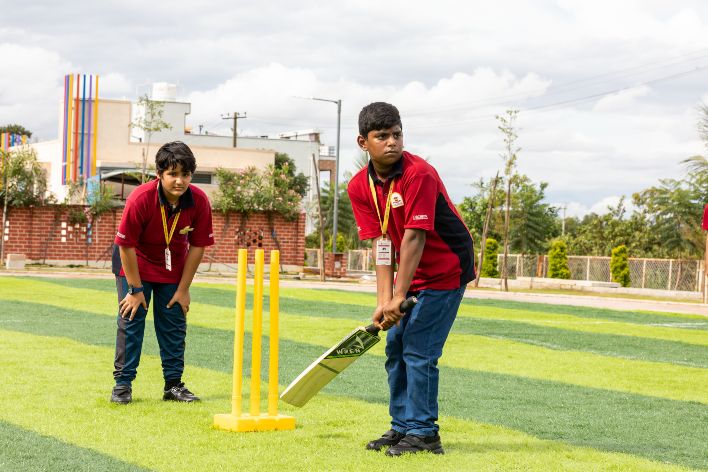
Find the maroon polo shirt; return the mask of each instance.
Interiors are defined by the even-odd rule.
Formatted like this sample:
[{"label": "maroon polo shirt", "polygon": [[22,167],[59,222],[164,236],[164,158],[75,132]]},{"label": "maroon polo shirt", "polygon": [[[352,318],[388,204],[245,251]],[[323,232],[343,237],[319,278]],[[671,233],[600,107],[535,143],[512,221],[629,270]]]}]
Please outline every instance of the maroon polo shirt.
[{"label": "maroon polo shirt", "polygon": [[392,178],[393,184],[388,234],[396,251],[396,262],[401,258],[399,253],[404,232],[407,227],[426,230],[426,241],[421,259],[411,284],[410,291],[418,291],[424,289],[437,289],[446,290],[458,288],[474,279],[474,258],[472,238],[457,210],[450,200],[444,185],[435,169],[423,159],[404,151],[401,158],[396,164],[392,173],[386,181],[381,181],[376,175],[371,162],[350,180],[348,190],[361,241],[381,236],[381,228],[369,183],[369,177],[373,178],[382,221]]},{"label": "maroon polo shirt", "polygon": [[[208,198],[202,190],[192,185],[188,187],[185,193],[180,197],[178,209],[172,213],[159,185],[159,179],[141,185],[131,193],[128,198],[114,242],[120,246],[136,248],[139,271],[141,280],[158,283],[179,283],[182,275],[189,246],[206,247],[214,244],[211,208]],[[164,204],[168,233],[180,209],[181,211],[170,244],[172,271],[168,271],[165,266],[165,252],[166,244],[160,208]],[[122,267],[119,275],[125,275]]]}]

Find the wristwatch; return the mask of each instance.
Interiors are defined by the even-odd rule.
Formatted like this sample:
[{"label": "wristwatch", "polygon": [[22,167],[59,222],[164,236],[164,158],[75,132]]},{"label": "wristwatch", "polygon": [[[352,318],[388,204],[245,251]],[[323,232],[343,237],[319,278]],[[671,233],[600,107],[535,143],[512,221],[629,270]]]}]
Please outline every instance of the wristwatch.
[{"label": "wristwatch", "polygon": [[133,287],[132,285],[128,285],[128,289],[127,293],[131,295],[133,295],[144,291],[144,287],[143,286],[137,287]]}]

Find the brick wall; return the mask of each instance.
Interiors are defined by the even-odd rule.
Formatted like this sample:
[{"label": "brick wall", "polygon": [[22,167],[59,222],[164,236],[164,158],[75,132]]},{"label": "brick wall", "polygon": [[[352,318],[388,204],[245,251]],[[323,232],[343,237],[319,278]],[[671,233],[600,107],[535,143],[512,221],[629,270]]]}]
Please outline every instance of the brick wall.
[{"label": "brick wall", "polygon": [[[31,262],[42,263],[80,263],[92,265],[104,261],[110,262],[110,250],[122,213],[122,207],[103,214],[92,224],[70,224],[70,215],[85,211],[83,206],[45,206],[27,208],[13,208],[8,211],[7,226],[2,233],[5,240],[4,254],[21,253]],[[280,261],[284,269],[302,267],[304,260],[304,241],[305,215],[301,214],[295,221],[288,221],[276,216],[273,222],[274,236],[265,214],[254,214],[245,219],[239,213],[225,216],[220,213],[213,213],[213,227],[216,244],[207,249],[203,263],[232,264],[237,261],[238,248],[249,248],[249,264],[254,262],[254,249],[261,248],[266,251],[266,265],[269,261],[269,252],[273,249],[280,249]],[[0,206],[0,222],[2,217],[2,210]]]},{"label": "brick wall", "polygon": [[318,161],[318,165],[320,172],[329,171],[330,179],[330,183],[329,181],[330,188],[334,188],[334,174],[336,166],[336,162],[333,160],[322,159]]}]

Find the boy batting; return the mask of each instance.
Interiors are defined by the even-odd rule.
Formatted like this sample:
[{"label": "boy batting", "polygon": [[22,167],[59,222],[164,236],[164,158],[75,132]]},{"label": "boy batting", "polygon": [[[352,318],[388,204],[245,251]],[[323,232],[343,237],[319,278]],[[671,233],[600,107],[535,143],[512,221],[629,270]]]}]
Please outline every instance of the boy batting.
[{"label": "boy batting", "polygon": [[[377,306],[372,316],[373,323],[382,330],[387,330],[386,368],[390,393],[389,411],[391,418],[391,428],[379,438],[368,443],[365,448],[378,451],[387,448],[386,454],[391,456],[428,451],[437,454],[444,453],[438,426],[438,362],[468,282],[474,279],[474,256],[472,238],[450,198],[436,170],[422,158],[403,150],[403,133],[399,111],[392,105],[378,101],[365,107],[360,112],[357,145],[370,156],[368,166],[357,173],[349,183],[348,191],[361,240],[372,239],[376,262]],[[416,296],[419,302],[405,316],[400,309],[401,303],[409,296]],[[398,266],[394,282],[394,265]]]}]

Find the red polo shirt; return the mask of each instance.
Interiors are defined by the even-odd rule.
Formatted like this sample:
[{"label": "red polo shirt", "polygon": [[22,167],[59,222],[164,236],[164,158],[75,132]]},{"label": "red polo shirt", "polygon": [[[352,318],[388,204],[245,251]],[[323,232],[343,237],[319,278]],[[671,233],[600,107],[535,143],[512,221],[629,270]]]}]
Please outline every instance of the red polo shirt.
[{"label": "red polo shirt", "polygon": [[[202,190],[192,185],[188,187],[186,192],[180,197],[178,210],[181,210],[170,244],[172,270],[168,271],[165,266],[165,252],[166,244],[160,206],[167,205],[165,209],[168,232],[177,216],[177,210],[172,215],[159,187],[159,179],[141,185],[131,193],[127,200],[126,204],[115,240],[116,245],[136,248],[139,271],[141,280],[159,283],[179,283],[184,267],[189,245],[204,247],[214,245],[211,208],[208,198]],[[125,275],[122,267],[119,275]]]},{"label": "red polo shirt", "polygon": [[388,234],[396,251],[396,262],[400,259],[401,242],[406,227],[426,230],[426,241],[421,259],[411,284],[410,291],[418,291],[424,289],[455,289],[474,279],[474,255],[472,238],[456,208],[452,203],[436,170],[423,159],[404,151],[401,158],[386,181],[382,181],[377,177],[372,164],[358,172],[349,182],[348,190],[361,241],[381,236],[381,228],[369,182],[369,177],[373,178],[380,214],[383,219],[392,178],[393,184]]}]

